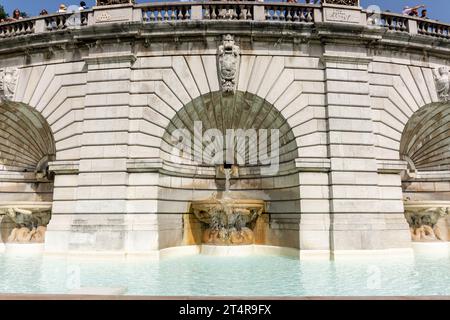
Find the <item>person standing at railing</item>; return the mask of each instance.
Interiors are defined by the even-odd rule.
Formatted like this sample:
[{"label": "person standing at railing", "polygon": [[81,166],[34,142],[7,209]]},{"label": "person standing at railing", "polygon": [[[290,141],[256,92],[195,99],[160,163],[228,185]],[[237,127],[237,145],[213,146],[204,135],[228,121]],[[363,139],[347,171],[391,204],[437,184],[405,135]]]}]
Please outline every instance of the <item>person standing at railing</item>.
[{"label": "person standing at railing", "polygon": [[421,8],[425,8],[425,6],[423,5],[416,5],[418,6],[410,7],[408,6],[404,7],[403,14],[405,15],[418,17],[419,15],[418,9],[419,10]]},{"label": "person standing at railing", "polygon": [[59,7],[58,11],[56,12],[59,13],[65,13],[67,12],[67,8],[65,4],[61,4]]},{"label": "person standing at railing", "polygon": [[421,14],[420,18],[425,19],[429,19],[428,15],[427,14],[427,10],[425,9],[423,9],[421,13]]},{"label": "person standing at railing", "polygon": [[21,12],[19,9],[16,9],[13,11],[12,20],[18,20],[23,19]]},{"label": "person standing at railing", "polygon": [[79,11],[87,10],[88,8],[85,1],[82,1],[80,2]]}]

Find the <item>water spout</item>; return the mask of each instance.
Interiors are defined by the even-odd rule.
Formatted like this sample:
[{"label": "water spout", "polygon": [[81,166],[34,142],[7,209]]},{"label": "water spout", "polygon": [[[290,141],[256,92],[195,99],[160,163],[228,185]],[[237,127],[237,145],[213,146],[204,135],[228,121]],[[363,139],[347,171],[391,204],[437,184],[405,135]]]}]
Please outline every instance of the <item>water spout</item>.
[{"label": "water spout", "polygon": [[225,192],[228,193],[230,189],[231,170],[231,168],[224,168],[225,180],[226,178],[225,185]]}]

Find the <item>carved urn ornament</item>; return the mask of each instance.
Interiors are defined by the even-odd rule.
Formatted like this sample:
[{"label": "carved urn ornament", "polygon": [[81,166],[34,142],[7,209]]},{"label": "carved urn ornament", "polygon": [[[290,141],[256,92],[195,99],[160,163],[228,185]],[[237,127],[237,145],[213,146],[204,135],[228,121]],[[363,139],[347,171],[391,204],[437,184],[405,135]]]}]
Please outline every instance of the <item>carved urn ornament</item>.
[{"label": "carved urn ornament", "polygon": [[236,90],[236,86],[238,70],[240,58],[240,50],[239,46],[235,45],[234,36],[228,34],[223,37],[222,43],[219,47],[218,54],[218,61],[220,82],[223,92],[228,93],[232,93]]},{"label": "carved urn ornament", "polygon": [[0,101],[8,100],[12,100],[14,96],[15,90],[17,85],[18,75],[18,69],[16,68],[8,67],[0,70]]},{"label": "carved urn ornament", "polygon": [[440,67],[439,69],[435,70],[434,71],[434,76],[436,84],[436,88],[439,99],[443,102],[447,102],[449,101],[450,91],[450,83],[449,70],[445,67]]}]

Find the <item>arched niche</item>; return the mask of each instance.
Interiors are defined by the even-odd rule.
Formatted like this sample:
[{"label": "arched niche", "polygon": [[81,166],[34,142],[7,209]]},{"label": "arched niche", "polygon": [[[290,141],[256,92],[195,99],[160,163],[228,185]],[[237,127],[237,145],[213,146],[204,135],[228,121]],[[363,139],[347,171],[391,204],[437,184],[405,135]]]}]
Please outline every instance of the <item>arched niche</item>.
[{"label": "arched niche", "polygon": [[[55,160],[55,143],[53,135],[47,122],[39,112],[29,106],[22,103],[3,101],[0,105],[0,199],[1,233],[2,242],[6,242],[15,228],[28,227],[30,231],[41,226],[38,233],[32,234],[21,231],[20,239],[13,240],[20,242],[40,242],[44,241],[44,229],[47,225],[51,216],[51,209],[53,197],[53,177],[48,168],[48,162]],[[29,234],[31,240],[25,241]]]},{"label": "arched niche", "polygon": [[[174,213],[183,214],[184,223],[189,217],[185,215],[190,209],[192,202],[208,199],[224,192],[225,186],[225,178],[222,166],[229,158],[233,162],[224,165],[237,164],[237,170],[231,175],[230,192],[235,198],[263,201],[266,205],[265,212],[268,229],[262,231],[264,240],[258,240],[263,244],[267,244],[298,248],[299,243],[300,196],[299,177],[295,165],[295,159],[299,157],[297,142],[288,122],[274,106],[257,95],[238,91],[233,94],[224,94],[220,92],[214,92],[203,95],[193,100],[178,111],[165,129],[161,145],[161,157],[163,161],[163,170],[160,179],[158,208],[160,225],[175,224],[181,222]],[[258,147],[258,159],[255,164],[254,153],[251,148],[250,140],[246,138],[245,146],[234,141],[234,156],[227,156],[227,149],[223,153],[223,161],[213,162],[209,154],[203,157],[204,161],[200,163],[196,159],[198,150],[202,150],[202,156],[210,143],[218,150],[226,147],[226,137],[219,146],[215,141],[200,140],[200,149],[195,148],[195,124],[201,124],[202,137],[208,130],[215,129],[226,136],[227,130],[256,130],[258,145],[266,145],[268,158],[277,157],[278,167],[273,171],[264,171],[271,165],[260,162],[260,151]],[[186,241],[187,230],[183,230],[184,238],[181,242],[172,241],[175,233],[167,236],[168,240],[161,240],[168,245],[194,244]],[[190,152],[178,152],[177,146],[184,138],[191,141]],[[272,140],[272,130],[278,131],[278,139]],[[260,130],[267,130],[267,136],[259,135]],[[239,163],[238,156],[243,159],[245,163]],[[182,130],[182,135],[173,134]],[[160,232],[160,239],[164,238]]]}]

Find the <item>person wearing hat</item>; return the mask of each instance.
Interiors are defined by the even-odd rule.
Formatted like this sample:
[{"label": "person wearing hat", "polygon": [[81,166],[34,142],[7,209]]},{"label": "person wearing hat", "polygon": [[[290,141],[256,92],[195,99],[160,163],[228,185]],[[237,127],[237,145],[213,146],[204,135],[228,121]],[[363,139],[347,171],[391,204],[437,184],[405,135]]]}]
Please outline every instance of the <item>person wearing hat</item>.
[{"label": "person wearing hat", "polygon": [[65,4],[61,4],[59,7],[58,13],[65,13],[67,12],[67,8]]}]

